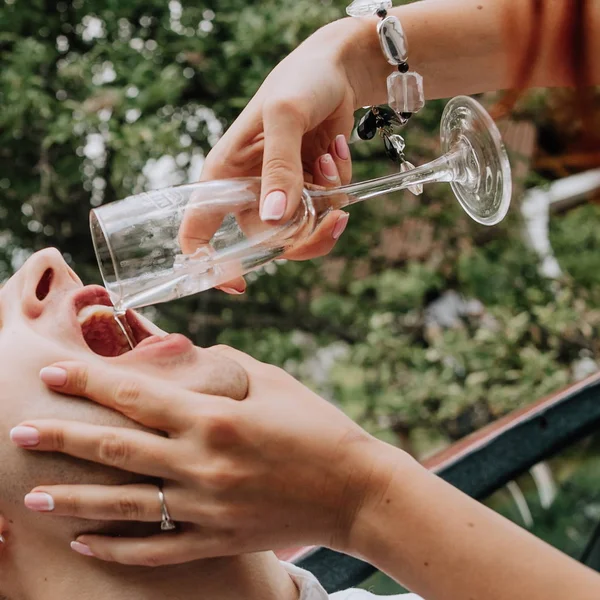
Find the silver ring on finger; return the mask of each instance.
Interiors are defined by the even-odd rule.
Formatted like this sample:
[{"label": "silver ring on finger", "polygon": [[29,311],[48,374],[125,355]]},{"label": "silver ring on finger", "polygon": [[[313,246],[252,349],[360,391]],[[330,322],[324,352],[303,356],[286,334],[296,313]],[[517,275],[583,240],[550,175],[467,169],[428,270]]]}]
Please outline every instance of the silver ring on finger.
[{"label": "silver ring on finger", "polygon": [[172,519],[168,510],[165,497],[163,490],[159,486],[158,491],[159,499],[161,506],[161,531],[171,531],[176,529],[176,524]]}]

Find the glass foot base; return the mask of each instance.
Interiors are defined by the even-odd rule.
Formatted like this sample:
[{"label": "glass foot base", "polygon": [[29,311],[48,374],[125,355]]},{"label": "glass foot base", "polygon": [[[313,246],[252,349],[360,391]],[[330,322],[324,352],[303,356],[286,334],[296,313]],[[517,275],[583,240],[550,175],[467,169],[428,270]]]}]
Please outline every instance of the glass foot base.
[{"label": "glass foot base", "polygon": [[441,144],[445,154],[460,144],[465,148],[460,180],[450,183],[453,191],[464,210],[478,223],[489,226],[499,223],[506,215],[511,202],[512,190],[512,183],[510,165],[499,131],[490,116],[477,101],[465,96],[459,96],[451,100],[446,106],[441,122]]}]

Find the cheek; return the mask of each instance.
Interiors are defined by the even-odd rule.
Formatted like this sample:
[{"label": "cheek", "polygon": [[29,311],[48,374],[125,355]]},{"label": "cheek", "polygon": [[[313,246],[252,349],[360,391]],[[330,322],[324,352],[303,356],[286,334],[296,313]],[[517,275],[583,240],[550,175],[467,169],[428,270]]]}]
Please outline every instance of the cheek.
[{"label": "cheek", "polygon": [[70,346],[63,336],[34,330],[27,327],[14,326],[0,331],[0,380],[4,389],[14,390],[22,396],[26,388],[33,387],[37,392],[42,386],[39,377],[39,373],[42,368],[59,361],[65,361],[81,359],[87,357],[89,353],[83,354],[74,347]]},{"label": "cheek", "polygon": [[79,400],[59,396],[51,393],[38,377],[40,369],[60,360],[71,360],[77,357],[77,353],[68,349],[64,340],[59,337],[55,339],[49,334],[45,336],[20,323],[17,319],[0,332],[0,436],[7,439],[11,428],[26,420],[41,418],[77,418],[78,411],[84,403]]},{"label": "cheek", "polygon": [[[3,357],[0,367],[0,422],[5,430],[0,433],[8,435],[8,431],[23,420],[31,416],[31,412],[44,403],[41,398],[48,398],[49,392],[39,378],[39,371],[43,362],[33,364],[34,356],[28,361],[16,358],[9,360]],[[17,351],[8,355],[15,357],[22,356]]]}]

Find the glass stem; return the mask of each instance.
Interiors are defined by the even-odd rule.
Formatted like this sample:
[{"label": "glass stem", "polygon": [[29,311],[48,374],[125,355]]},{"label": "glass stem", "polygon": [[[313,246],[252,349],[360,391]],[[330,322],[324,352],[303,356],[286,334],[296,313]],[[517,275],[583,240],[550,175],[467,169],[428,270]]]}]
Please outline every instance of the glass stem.
[{"label": "glass stem", "polygon": [[461,144],[457,144],[454,148],[441,157],[426,164],[407,171],[376,179],[327,190],[308,190],[319,217],[333,209],[338,209],[378,196],[401,190],[419,184],[459,181],[462,171],[461,166],[464,160],[466,148]]}]

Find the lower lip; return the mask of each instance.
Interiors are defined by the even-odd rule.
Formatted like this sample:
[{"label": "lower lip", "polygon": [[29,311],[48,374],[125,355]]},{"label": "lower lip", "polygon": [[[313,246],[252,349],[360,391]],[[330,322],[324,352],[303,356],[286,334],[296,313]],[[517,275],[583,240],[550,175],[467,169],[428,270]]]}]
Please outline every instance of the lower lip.
[{"label": "lower lip", "polygon": [[191,341],[184,336],[179,334],[170,334],[163,337],[159,336],[152,336],[143,340],[130,352],[123,356],[132,355],[136,355],[140,352],[154,353],[162,357],[173,356],[178,356],[190,352],[194,347]]},{"label": "lower lip", "polygon": [[160,336],[155,335],[147,338],[146,338],[136,345],[136,349],[142,348],[162,342],[164,338]]}]

